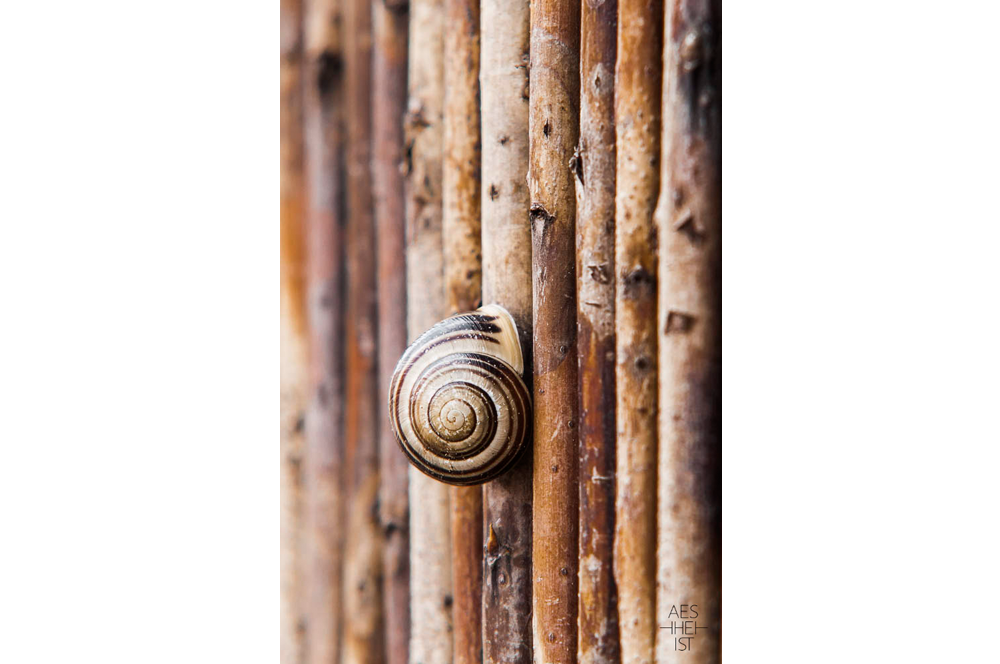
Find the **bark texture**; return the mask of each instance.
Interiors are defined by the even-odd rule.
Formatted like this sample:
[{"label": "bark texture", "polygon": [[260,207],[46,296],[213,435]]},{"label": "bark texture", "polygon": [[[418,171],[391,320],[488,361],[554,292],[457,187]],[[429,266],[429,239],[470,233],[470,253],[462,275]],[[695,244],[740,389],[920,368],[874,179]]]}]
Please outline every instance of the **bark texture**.
[{"label": "bark texture", "polygon": [[[411,341],[443,318],[445,311],[442,241],[442,163],[444,82],[443,77],[443,0],[413,0],[410,5],[409,101],[406,119],[407,162],[406,198],[408,332]],[[410,467],[411,577],[411,621],[410,663],[415,664],[452,664],[452,595],[449,487]]]},{"label": "bark texture", "polygon": [[378,440],[382,397],[378,392],[377,353],[376,256],[371,169],[372,115],[371,97],[372,51],[371,6],[362,0],[345,0],[344,17],[346,127],[347,131],[347,266],[348,270],[346,346],[346,443],[347,529],[344,577],[344,635],[341,658],[343,664],[380,664],[384,658],[381,533],[379,525],[378,498],[379,479]]},{"label": "bark texture", "polygon": [[[444,0],[446,19],[444,73],[445,95],[444,118],[443,228],[446,306],[447,315],[473,310],[481,304],[480,141],[479,102],[479,0]],[[480,664],[482,660],[482,573],[483,569],[482,510],[482,490],[480,486],[450,487],[453,581],[454,664]]]},{"label": "bark texture", "polygon": [[579,445],[579,566],[578,657],[580,664],[616,664],[619,660],[618,622],[613,564],[613,538],[615,519],[615,367],[614,302],[615,139],[614,108],[617,0],[581,1],[580,87],[580,147],[572,162],[577,194],[576,242],[577,300],[577,329],[580,412]]},{"label": "bark texture", "polygon": [[[660,418],[657,602],[657,661],[707,664],[721,661],[721,133],[721,0],[669,0],[666,4],[663,103],[663,169],[656,217],[660,240],[659,353]],[[687,652],[675,652],[675,637],[662,627],[678,619],[672,608],[697,604],[697,631]]]},{"label": "bark texture", "polygon": [[302,69],[303,49],[301,0],[281,0],[280,126],[281,155],[280,214],[281,257],[280,264],[280,424],[281,475],[280,657],[283,664],[298,664],[302,662],[306,623],[302,588],[303,530],[302,463],[307,393],[307,355],[304,258],[303,101]]},{"label": "bark texture", "polygon": [[[525,0],[482,0],[480,23],[488,28],[481,33],[482,178],[483,302],[503,305],[513,316],[519,331],[525,367],[531,367],[532,310],[529,199],[526,177],[528,164],[529,32],[529,3]],[[483,656],[486,664],[532,664],[531,629],[532,454],[529,448],[524,457],[505,475],[483,486],[485,558],[483,577]]]},{"label": "bark texture", "polygon": [[655,612],[656,534],[657,370],[657,271],[656,230],[653,217],[659,189],[663,0],[619,0],[618,55],[616,74],[617,176],[616,213],[616,239],[617,431],[617,524],[615,536],[615,570],[619,599],[621,654],[623,664],[653,664],[657,629]]},{"label": "bark texture", "polygon": [[306,452],[303,465],[305,482],[306,559],[305,609],[308,628],[304,661],[315,664],[337,663],[340,648],[343,548],[343,471],[344,325],[343,198],[342,58],[340,38],[340,8],[337,0],[309,0],[305,6],[305,146],[308,201],[306,220],[307,297],[310,338],[309,405],[306,421]]},{"label": "bark texture", "polygon": [[572,524],[578,524],[578,371],[576,355],[575,198],[570,164],[579,135],[579,76],[580,4],[555,0],[537,0],[531,4],[529,135],[529,187],[531,200],[533,288],[534,439],[532,573],[533,642],[537,664],[574,664],[577,653],[578,531]]},{"label": "bark texture", "polygon": [[400,451],[388,421],[386,397],[395,365],[405,349],[407,340],[405,233],[405,191],[401,169],[405,143],[403,124],[407,100],[408,3],[404,0],[376,1],[372,5],[374,32],[374,157],[373,168],[377,238],[379,345],[379,403],[380,513],[383,542],[384,603],[385,609],[387,664],[407,664],[409,651],[410,605],[408,462]]}]

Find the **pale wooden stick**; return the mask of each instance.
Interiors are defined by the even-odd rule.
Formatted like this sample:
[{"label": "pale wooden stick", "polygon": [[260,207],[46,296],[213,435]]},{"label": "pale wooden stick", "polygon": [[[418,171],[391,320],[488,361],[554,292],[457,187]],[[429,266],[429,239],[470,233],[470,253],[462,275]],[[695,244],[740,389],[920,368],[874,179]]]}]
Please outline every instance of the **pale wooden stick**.
[{"label": "pale wooden stick", "polygon": [[282,664],[301,664],[305,626],[302,568],[303,521],[302,478],[301,470],[306,402],[307,350],[305,304],[303,216],[304,205],[302,111],[302,0],[281,0],[281,11],[281,123],[281,198],[280,202],[281,256],[280,287],[280,447],[281,451],[280,492],[281,509],[280,622],[280,656]]},{"label": "pale wooden stick", "polygon": [[309,410],[306,419],[306,454],[304,460],[307,557],[304,577],[307,632],[305,661],[311,664],[332,664],[338,660],[340,648],[344,522],[343,413],[344,383],[344,333],[343,168],[342,57],[339,30],[340,11],[339,0],[307,0],[305,7],[305,146],[308,201],[306,220],[307,289],[310,338]]},{"label": "pale wooden stick", "polygon": [[[408,331],[411,341],[443,318],[445,311],[443,280],[442,223],[443,62],[444,0],[413,0],[410,5],[409,103],[406,120],[408,155],[406,190]],[[452,664],[451,610],[452,596],[449,487],[410,467],[411,603],[410,664]]]},{"label": "pale wooden stick", "polygon": [[[525,0],[481,0],[481,61],[482,177],[481,182],[483,257],[483,301],[502,305],[512,314],[519,331],[526,368],[531,366],[532,307],[531,278],[531,237],[528,213],[529,199],[526,181],[528,150],[529,1]],[[513,469],[483,487],[485,559],[483,595],[483,655],[485,664],[532,664],[531,631],[531,457],[530,449]],[[529,370],[525,380],[532,381]]]},{"label": "pale wooden stick", "polygon": [[[479,95],[479,0],[444,0],[446,17],[444,73],[445,93],[444,122],[443,228],[446,303],[448,315],[472,310],[479,306],[481,298],[480,150]],[[453,582],[454,664],[480,664],[482,660],[482,571],[483,567],[482,512],[482,488],[477,486],[450,488]]]},{"label": "pale wooden stick", "polygon": [[374,29],[374,160],[373,165],[378,258],[379,372],[380,418],[379,441],[381,485],[380,494],[380,513],[383,536],[384,598],[386,629],[387,664],[407,664],[409,651],[410,605],[408,462],[400,451],[388,422],[386,397],[394,366],[405,349],[407,339],[406,320],[405,201],[403,176],[400,170],[404,151],[403,119],[407,101],[408,4],[405,0],[372,3]]},{"label": "pale wooden stick", "polygon": [[379,467],[377,446],[382,397],[378,392],[375,245],[371,167],[371,103],[372,37],[370,4],[362,0],[346,0],[344,10],[345,86],[347,155],[346,166],[347,232],[346,246],[348,275],[346,333],[346,411],[345,418],[347,509],[347,528],[344,577],[344,633],[341,664],[380,664],[384,661],[381,537],[378,516]]},{"label": "pale wooden stick", "polygon": [[[658,467],[657,662],[685,661],[694,664],[714,664],[721,661],[721,121],[721,0],[668,0],[666,7],[664,58],[662,165],[660,195],[656,216],[660,246],[659,345],[660,430]],[[682,621],[685,605],[689,616],[696,611],[694,635],[673,633],[667,627]]]},{"label": "pale wooden stick", "polygon": [[613,537],[615,518],[615,375],[614,295],[615,137],[614,112],[617,0],[599,2],[581,1],[580,80],[580,149],[572,163],[575,174],[577,202],[577,309],[580,416],[579,439],[579,573],[578,658],[581,664],[618,664],[619,634],[613,566]]},{"label": "pale wooden stick", "polygon": [[618,49],[615,96],[617,139],[616,249],[617,421],[617,520],[615,536],[615,569],[619,600],[622,664],[653,664],[656,633],[655,595],[656,542],[657,358],[656,332],[657,280],[656,232],[653,218],[659,186],[663,0],[619,0]]},{"label": "pale wooden stick", "polygon": [[531,199],[533,288],[534,439],[532,573],[533,641],[536,659],[547,664],[574,664],[577,651],[577,606],[578,524],[578,371],[576,355],[575,198],[569,163],[577,145],[579,129],[579,3],[560,0],[534,0],[531,5],[531,56],[529,118],[529,187]]}]

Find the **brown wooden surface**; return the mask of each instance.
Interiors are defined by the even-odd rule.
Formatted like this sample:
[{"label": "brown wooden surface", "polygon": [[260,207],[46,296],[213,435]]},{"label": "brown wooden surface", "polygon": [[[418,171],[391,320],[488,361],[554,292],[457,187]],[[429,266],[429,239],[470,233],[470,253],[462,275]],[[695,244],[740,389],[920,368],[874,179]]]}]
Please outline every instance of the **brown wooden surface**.
[{"label": "brown wooden surface", "polygon": [[302,78],[302,0],[281,0],[280,127],[280,238],[280,432],[281,468],[280,474],[281,528],[280,597],[280,657],[283,664],[299,664],[302,660],[306,625],[303,595],[303,533],[302,458],[304,445],[307,369],[307,336],[305,311],[303,139],[302,132],[303,93]]},{"label": "brown wooden surface", "polygon": [[[481,205],[483,248],[483,302],[503,305],[513,316],[519,331],[526,368],[531,366],[532,295],[531,290],[531,234],[528,214],[529,200],[526,178],[528,158],[528,134],[529,3],[524,0],[483,0],[481,4],[481,88],[482,154]],[[485,664],[531,664],[531,498],[532,455],[529,447],[524,457],[505,475],[483,486],[485,561],[483,584],[483,657]],[[531,371],[526,371],[526,381],[531,385]]]},{"label": "brown wooden surface", "polygon": [[[660,241],[659,354],[660,421],[658,493],[657,662],[681,661],[696,664],[712,664],[721,661],[721,123],[721,2],[717,0],[669,0],[666,5],[663,102],[663,169],[656,218]],[[671,608],[697,604],[697,632],[688,651],[675,651],[675,637],[662,627],[678,619]]]},{"label": "brown wooden surface", "polygon": [[[470,311],[478,307],[481,301],[480,145],[479,100],[479,0],[445,0],[445,18],[444,73],[445,95],[444,118],[443,219],[444,273],[447,315]],[[480,664],[482,660],[482,573],[483,569],[482,510],[482,490],[480,486],[450,487],[453,591],[454,664]]]},{"label": "brown wooden surface", "polygon": [[577,309],[580,414],[579,443],[579,555],[578,658],[581,664],[616,664],[619,657],[617,598],[613,569],[613,539],[615,519],[615,371],[614,301],[615,137],[614,110],[617,0],[581,1],[580,90],[580,136],[578,152],[573,162],[577,199],[576,237]]},{"label": "brown wooden surface", "polygon": [[[408,336],[411,341],[443,318],[445,311],[442,238],[442,162],[444,86],[443,73],[444,0],[414,0],[410,3],[409,98],[405,124],[407,146],[406,185]],[[448,487],[410,467],[411,554],[411,627],[410,660],[412,664],[452,664],[452,602],[450,502]]]},{"label": "brown wooden surface", "polygon": [[615,536],[615,570],[619,599],[621,654],[623,664],[652,664],[657,632],[655,610],[656,538],[657,366],[656,322],[657,300],[657,274],[656,231],[653,219],[659,186],[663,0],[619,0],[618,57],[616,72],[616,98],[617,150],[616,238],[617,432],[617,524]]},{"label": "brown wooden surface", "polygon": [[306,557],[304,587],[307,633],[304,661],[314,664],[329,664],[337,661],[340,648],[344,522],[343,478],[344,318],[344,235],[343,167],[342,56],[339,29],[340,9],[338,0],[311,0],[305,4],[305,107],[304,112],[307,204],[306,213],[306,280],[310,342],[309,407],[305,423],[306,451],[303,463],[305,483]]},{"label": "brown wooden surface", "polygon": [[483,549],[482,526],[483,513],[482,502],[482,490],[480,486],[459,487],[454,485],[450,490],[452,547],[453,551],[452,568],[453,582],[454,664],[480,664],[482,660],[482,609]]},{"label": "brown wooden surface", "polygon": [[372,70],[372,32],[370,4],[361,0],[346,0],[344,10],[345,77],[347,241],[346,394],[346,443],[347,529],[344,578],[344,635],[341,658],[342,664],[379,664],[384,660],[385,639],[383,630],[381,534],[378,513],[379,463],[377,450],[382,397],[378,392],[377,354],[376,257],[371,168],[372,140],[371,76]]},{"label": "brown wooden surface", "polygon": [[373,168],[377,241],[379,347],[379,402],[380,514],[383,539],[384,596],[387,664],[407,664],[409,655],[410,612],[408,462],[400,450],[388,422],[386,397],[395,365],[405,349],[407,340],[406,316],[405,205],[403,176],[401,171],[404,149],[403,121],[407,100],[408,3],[404,0],[372,3],[374,39],[373,105],[374,160]]},{"label": "brown wooden surface", "polygon": [[569,164],[577,145],[579,130],[579,3],[556,0],[537,0],[531,4],[529,135],[529,165],[530,217],[532,222],[534,399],[534,467],[533,478],[532,575],[533,641],[536,659],[547,664],[573,664],[577,653],[577,612],[578,522],[578,371],[576,353],[575,194]]}]

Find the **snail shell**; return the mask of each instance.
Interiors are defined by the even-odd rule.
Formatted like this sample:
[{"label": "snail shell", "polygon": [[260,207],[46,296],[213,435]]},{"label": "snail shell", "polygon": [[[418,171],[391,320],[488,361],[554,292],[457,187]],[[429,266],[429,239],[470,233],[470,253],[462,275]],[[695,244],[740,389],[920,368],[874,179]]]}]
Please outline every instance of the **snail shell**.
[{"label": "snail shell", "polygon": [[411,463],[427,475],[446,483],[458,485],[480,484],[495,478],[510,468],[527,445],[530,416],[530,394],[522,377],[523,359],[515,323],[509,312],[497,305],[488,305],[473,312],[454,316],[435,325],[411,344],[396,366],[390,386],[389,415],[397,439]]}]

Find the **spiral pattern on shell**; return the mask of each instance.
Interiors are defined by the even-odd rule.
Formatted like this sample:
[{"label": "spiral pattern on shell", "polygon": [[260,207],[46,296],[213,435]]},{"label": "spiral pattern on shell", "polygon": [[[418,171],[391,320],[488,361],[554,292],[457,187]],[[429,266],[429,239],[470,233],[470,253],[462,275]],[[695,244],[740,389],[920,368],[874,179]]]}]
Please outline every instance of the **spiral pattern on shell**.
[{"label": "spiral pattern on shell", "polygon": [[523,361],[515,323],[507,311],[496,305],[489,305],[474,312],[451,317],[434,326],[411,344],[396,366],[390,386],[389,401],[390,420],[398,442],[412,464],[426,474],[445,483],[460,485],[480,484],[499,476],[514,464],[527,445],[530,419],[530,394],[522,377]]}]

